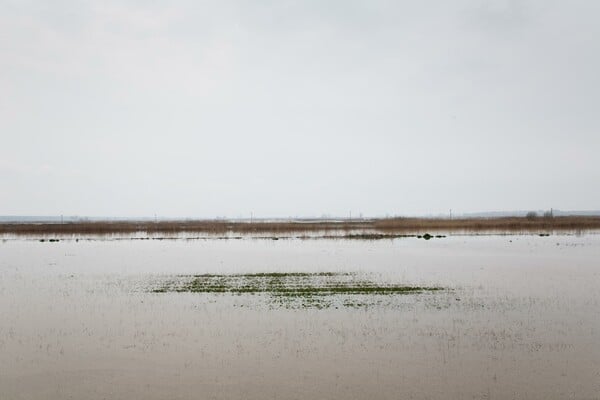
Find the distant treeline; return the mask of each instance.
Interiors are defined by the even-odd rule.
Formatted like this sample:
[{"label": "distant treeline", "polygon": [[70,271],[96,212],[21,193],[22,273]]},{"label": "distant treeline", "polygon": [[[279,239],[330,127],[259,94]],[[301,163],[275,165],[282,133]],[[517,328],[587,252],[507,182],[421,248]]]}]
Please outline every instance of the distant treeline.
[{"label": "distant treeline", "polygon": [[565,231],[593,230],[600,229],[600,216],[544,216],[530,215],[526,217],[472,218],[451,219],[435,218],[395,218],[360,220],[346,220],[332,221],[328,220],[294,221],[260,221],[246,222],[222,220],[148,221],[96,221],[53,223],[0,223],[0,234],[20,234],[24,235],[39,234],[123,234],[143,232],[150,234],[156,233],[171,234],[186,232],[213,234],[271,234],[338,231],[357,231],[391,233],[419,233],[440,231],[453,232],[465,231],[470,232],[492,231],[503,232]]}]

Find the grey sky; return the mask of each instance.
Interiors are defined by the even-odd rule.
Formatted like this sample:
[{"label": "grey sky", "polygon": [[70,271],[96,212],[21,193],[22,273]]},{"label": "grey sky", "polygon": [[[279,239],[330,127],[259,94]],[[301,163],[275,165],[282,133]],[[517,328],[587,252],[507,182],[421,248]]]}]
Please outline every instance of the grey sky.
[{"label": "grey sky", "polygon": [[247,216],[251,211],[260,216],[347,215],[350,210],[367,215],[410,214],[544,208],[600,209],[600,33],[598,1],[220,1],[0,1],[0,214],[142,216]]}]

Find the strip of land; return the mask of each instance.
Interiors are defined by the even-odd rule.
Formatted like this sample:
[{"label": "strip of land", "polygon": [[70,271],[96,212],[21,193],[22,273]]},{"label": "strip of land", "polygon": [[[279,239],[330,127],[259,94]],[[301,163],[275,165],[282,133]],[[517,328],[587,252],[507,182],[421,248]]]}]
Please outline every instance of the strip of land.
[{"label": "strip of land", "polygon": [[562,216],[558,217],[537,217],[533,218],[521,217],[444,219],[440,218],[403,218],[327,220],[292,220],[258,221],[203,220],[143,221],[88,221],[61,223],[0,223],[0,234],[29,235],[78,235],[133,234],[137,233],[158,234],[197,233],[217,235],[226,235],[231,234],[276,236],[285,234],[320,233],[323,237],[340,235],[327,234],[333,232],[346,232],[342,236],[353,238],[384,238],[393,235],[423,234],[427,232],[516,232],[533,233],[571,231],[587,231],[600,229],[600,216]]}]

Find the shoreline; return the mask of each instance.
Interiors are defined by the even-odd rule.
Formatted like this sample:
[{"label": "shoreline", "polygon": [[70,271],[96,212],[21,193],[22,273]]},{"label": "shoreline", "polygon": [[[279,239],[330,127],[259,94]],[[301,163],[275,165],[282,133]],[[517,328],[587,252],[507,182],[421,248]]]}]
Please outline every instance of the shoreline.
[{"label": "shoreline", "polygon": [[229,235],[262,235],[266,238],[271,238],[313,233],[307,237],[354,239],[380,239],[417,236],[428,234],[435,236],[448,233],[474,234],[481,233],[505,233],[546,234],[550,233],[591,231],[600,229],[600,217],[580,216],[542,217],[533,218],[519,217],[446,219],[434,218],[397,218],[358,220],[325,221],[295,221],[243,222],[223,220],[180,220],[152,222],[148,221],[90,221],[58,223],[0,223],[0,235],[103,235],[126,234],[172,235],[186,233],[228,236]]}]

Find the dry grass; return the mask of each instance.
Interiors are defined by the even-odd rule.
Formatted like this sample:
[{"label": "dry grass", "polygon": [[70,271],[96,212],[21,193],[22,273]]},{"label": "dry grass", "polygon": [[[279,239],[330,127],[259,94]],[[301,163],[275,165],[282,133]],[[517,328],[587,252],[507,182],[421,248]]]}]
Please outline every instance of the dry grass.
[{"label": "dry grass", "polygon": [[32,235],[61,234],[99,235],[106,234],[125,234],[143,232],[150,234],[174,234],[184,232],[212,234],[267,234],[272,237],[283,234],[337,231],[358,231],[390,234],[395,233],[456,232],[460,231],[473,232],[530,232],[595,230],[600,228],[600,217],[565,216],[549,218],[539,217],[534,219],[521,217],[450,219],[408,218],[398,218],[363,220],[323,221],[303,221],[237,222],[224,220],[148,221],[109,221],[58,223],[8,223],[0,224],[0,234]]},{"label": "dry grass", "polygon": [[499,231],[514,232],[523,231],[527,232],[536,231],[571,231],[600,229],[600,217],[580,216],[564,216],[559,217],[539,217],[535,218],[517,217],[483,218],[445,219],[405,218],[384,219],[376,220],[373,224],[375,229],[385,232],[420,231]]}]

